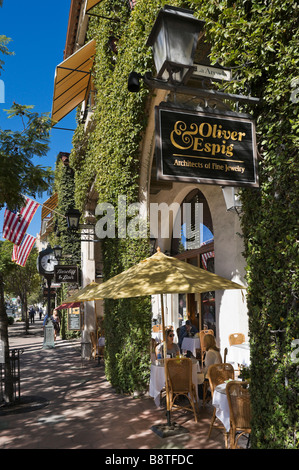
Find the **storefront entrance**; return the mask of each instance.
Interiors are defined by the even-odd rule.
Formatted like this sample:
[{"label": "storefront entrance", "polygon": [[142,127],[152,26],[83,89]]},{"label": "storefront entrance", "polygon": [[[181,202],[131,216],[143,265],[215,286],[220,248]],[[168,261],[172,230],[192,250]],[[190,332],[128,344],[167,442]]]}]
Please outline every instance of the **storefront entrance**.
[{"label": "storefront entrance", "polygon": [[[207,201],[201,191],[196,189],[192,191],[187,195],[182,204],[187,203],[191,204],[191,224],[193,224],[193,230],[196,228],[203,236],[199,247],[195,249],[188,249],[188,244],[182,240],[184,239],[172,238],[171,255],[179,259],[206,270],[214,273],[214,243],[213,228],[211,216]],[[207,292],[202,294],[179,294],[179,305],[178,320],[179,328],[188,318],[199,330],[212,328],[216,337],[215,292]],[[195,218],[193,209],[196,203],[203,203],[203,218],[202,227],[195,228]],[[182,234],[184,227],[184,221],[181,220]]]}]

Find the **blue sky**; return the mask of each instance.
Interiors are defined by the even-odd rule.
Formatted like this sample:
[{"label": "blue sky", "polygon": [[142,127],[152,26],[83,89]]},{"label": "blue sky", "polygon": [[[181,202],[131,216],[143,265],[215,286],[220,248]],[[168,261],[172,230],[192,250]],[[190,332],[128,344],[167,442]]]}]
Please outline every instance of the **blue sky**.
[{"label": "blue sky", "polygon": [[[0,35],[4,35],[12,39],[8,46],[9,50],[15,52],[13,56],[1,55],[0,59],[5,62],[0,76],[5,88],[4,103],[0,103],[0,125],[2,129],[22,130],[21,122],[16,118],[8,120],[3,109],[9,109],[14,101],[23,105],[34,105],[34,111],[41,113],[51,112],[55,71],[56,67],[63,59],[71,0],[54,0],[50,1],[31,0],[26,2],[22,0],[3,0],[3,5],[0,9]],[[56,158],[60,151],[70,152],[72,147],[71,143],[73,132],[61,130],[51,130],[50,149],[47,156],[34,160],[35,164],[54,167]],[[28,229],[27,233],[35,236],[40,231],[41,219],[41,206],[37,211]],[[75,110],[58,123],[56,126],[75,129]],[[0,213],[0,239],[3,226],[4,208]],[[46,192],[42,198],[35,199],[41,204],[49,197]]]}]

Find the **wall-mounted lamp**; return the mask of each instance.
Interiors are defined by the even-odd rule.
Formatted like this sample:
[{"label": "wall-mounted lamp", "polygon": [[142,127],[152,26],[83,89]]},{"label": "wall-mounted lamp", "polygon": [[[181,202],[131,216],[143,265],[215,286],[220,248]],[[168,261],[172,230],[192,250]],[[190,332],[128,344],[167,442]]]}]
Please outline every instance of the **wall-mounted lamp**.
[{"label": "wall-mounted lamp", "polygon": [[73,231],[77,231],[79,229],[79,225],[81,214],[79,210],[71,208],[73,209],[69,209],[66,213],[67,225],[69,230]]},{"label": "wall-mounted lamp", "polygon": [[[95,225],[93,224],[80,224],[79,221],[80,223],[81,214],[79,210],[72,208],[66,212],[66,217],[68,229],[70,232],[75,233],[83,229],[93,230],[93,234],[80,234],[85,238],[81,238],[81,241],[85,241],[94,242],[101,241],[99,240],[95,240],[94,238],[94,233]],[[93,238],[89,238],[88,239],[89,235],[93,235]]]},{"label": "wall-mounted lamp", "polygon": [[237,95],[225,93],[215,90],[206,89],[192,86],[186,86],[186,82],[191,78],[196,69],[194,65],[194,57],[198,42],[199,36],[203,30],[205,22],[194,17],[192,11],[171,6],[165,5],[160,11],[155,22],[147,41],[147,45],[152,47],[155,66],[157,73],[157,77],[152,77],[151,71],[142,75],[134,71],[130,73],[128,80],[128,91],[137,93],[140,89],[140,78],[148,88],[155,89],[163,89],[171,92],[197,96],[206,99],[217,99],[222,101],[227,100],[252,104],[258,103],[260,99],[249,96]]},{"label": "wall-mounted lamp", "polygon": [[229,186],[225,186],[221,188],[223,189],[222,190],[225,201],[227,211],[235,211],[238,213],[242,206],[238,193],[235,187]]},{"label": "wall-mounted lamp", "polygon": [[192,11],[167,5],[160,11],[149,36],[146,45],[152,47],[154,60],[157,73],[157,78],[168,80],[173,83],[183,83],[186,79],[192,73],[194,69],[193,65],[195,52],[200,32],[203,30],[205,22],[194,17]]},{"label": "wall-mounted lamp", "polygon": [[61,246],[59,245],[55,245],[53,249],[55,258],[59,261],[62,257],[62,252],[63,250]]}]

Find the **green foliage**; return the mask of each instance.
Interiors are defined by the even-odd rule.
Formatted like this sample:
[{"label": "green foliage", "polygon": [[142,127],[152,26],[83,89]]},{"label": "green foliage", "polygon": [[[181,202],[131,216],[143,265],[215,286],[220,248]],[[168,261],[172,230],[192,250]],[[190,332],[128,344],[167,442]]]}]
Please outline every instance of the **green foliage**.
[{"label": "green foliage", "polygon": [[49,186],[53,180],[53,176],[51,168],[44,168],[39,165],[34,165],[31,158],[45,156],[48,150],[49,134],[51,126],[51,121],[48,115],[40,115],[32,111],[33,106],[25,106],[14,103],[11,109],[7,110],[8,118],[20,117],[23,124],[23,131],[18,131],[4,130],[0,129],[0,168],[5,170],[0,172],[0,209],[5,203],[9,210],[19,209],[24,203],[23,194],[35,197],[36,192],[40,197],[44,191],[49,191]]},{"label": "green foliage", "polygon": [[[75,172],[75,197],[77,207],[83,209],[88,191],[93,183],[99,194],[99,202],[110,202],[117,212],[118,195],[126,195],[128,204],[138,201],[139,177],[139,145],[148,120],[144,110],[148,93],[146,89],[137,94],[130,94],[127,89],[127,79],[132,69],[142,73],[150,69],[152,65],[151,52],[144,46],[160,2],[142,2],[142,10],[137,6],[131,14],[125,1],[103,1],[97,7],[98,14],[121,18],[118,24],[96,18],[90,18],[88,37],[96,39],[97,49],[94,70],[94,82],[96,90],[96,100],[91,133],[86,136],[82,124],[78,126],[73,142],[74,146],[70,159],[71,165]],[[105,302],[106,372],[108,378],[116,389],[125,392],[144,389],[148,385],[149,375],[149,353],[151,322],[151,312],[149,298]],[[116,239],[108,239],[103,242],[104,257],[104,280],[128,268],[150,254],[148,240]],[[110,51],[107,45],[111,30],[118,39],[117,47],[118,51],[117,55]]]},{"label": "green foliage", "polygon": [[63,256],[69,256],[61,260],[61,264],[75,264],[80,267],[81,261],[80,232],[75,233],[71,233],[68,231],[66,218],[64,216],[70,208],[75,208],[74,189],[74,171],[70,166],[65,167],[62,163],[60,159],[58,159],[56,164],[55,173],[55,192],[57,192],[58,196],[57,214],[55,214],[55,233],[53,234],[52,241],[53,245],[57,244],[61,245],[63,252]]},{"label": "green foliage", "polygon": [[[76,233],[70,233],[67,228],[66,218],[63,217],[68,210],[75,207],[74,192],[74,172],[71,167],[63,165],[61,160],[58,155],[55,171],[55,192],[57,192],[58,196],[57,214],[55,216],[55,231],[52,235],[52,246],[59,244],[62,248],[62,252],[64,257],[60,260],[60,264],[68,264],[77,265],[80,270],[81,264],[81,251],[80,232]],[[60,334],[63,339],[69,339],[78,337],[80,332],[69,331],[67,327],[67,311],[63,310],[61,314],[61,327]],[[63,303],[63,302],[68,295],[68,289],[69,285],[66,283],[62,283],[62,286],[59,290],[58,294],[59,304]]]},{"label": "green foliage", "polygon": [[[11,41],[11,38],[9,38],[3,35],[0,35],[0,53],[4,54],[5,55],[14,55],[14,53],[8,50],[7,44]],[[0,75],[1,73],[1,69],[3,69],[3,67],[4,61],[0,60]],[[1,3],[0,1],[0,6],[2,6]]]}]

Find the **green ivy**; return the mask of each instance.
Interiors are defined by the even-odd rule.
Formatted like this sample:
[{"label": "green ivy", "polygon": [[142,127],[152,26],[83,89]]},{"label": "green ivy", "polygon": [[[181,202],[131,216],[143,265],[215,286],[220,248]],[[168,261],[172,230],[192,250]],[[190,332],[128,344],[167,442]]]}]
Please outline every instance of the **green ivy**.
[{"label": "green ivy", "polygon": [[[241,106],[240,111],[251,113],[256,119],[259,162],[260,187],[256,189],[244,189],[241,193],[243,212],[241,216],[248,287],[247,296],[251,350],[252,448],[294,448],[299,444],[295,426],[298,422],[298,375],[295,364],[290,361],[292,340],[298,338],[298,242],[298,106],[291,101],[291,80],[298,77],[298,3],[294,0],[201,0],[197,1],[172,1],[170,4],[193,9],[197,17],[206,21],[206,34],[211,46],[211,63],[216,63],[233,68],[235,80],[226,86],[224,91],[261,97],[261,103],[255,107]],[[75,198],[78,209],[84,207],[88,191],[94,182],[99,195],[99,202],[110,202],[117,208],[118,195],[126,194],[128,203],[138,201],[139,169],[139,147],[147,122],[146,104],[149,92],[144,86],[139,93],[131,94],[127,92],[127,78],[132,70],[143,73],[153,68],[151,51],[144,45],[159,10],[167,2],[155,0],[139,0],[131,13],[127,7],[127,3],[120,0],[103,0],[95,9],[99,14],[119,18],[119,24],[93,17],[89,21],[88,39],[96,39],[97,47],[94,70],[94,80],[96,99],[91,133],[85,135],[83,123],[79,125],[75,134],[71,162],[75,172]],[[147,384],[149,372],[150,304],[148,298],[105,302],[105,324],[107,339],[106,373],[113,386],[125,392],[141,388]],[[127,268],[146,255],[148,247],[146,242],[118,239],[104,241],[104,279],[108,278]],[[112,53],[106,44],[111,33],[118,38],[118,54]]]},{"label": "green ivy", "polygon": [[[58,203],[54,219],[54,225],[55,229],[51,236],[51,246],[58,244],[62,247],[63,258],[60,260],[60,264],[68,264],[77,265],[80,273],[81,263],[81,254],[80,233],[70,233],[67,228],[66,218],[64,216],[69,209],[75,207],[74,190],[74,170],[69,166],[65,167],[62,163],[58,154],[55,170],[55,181],[54,190],[58,195]],[[79,336],[81,332],[74,332],[67,329],[67,314],[66,310],[61,310],[61,327],[60,334],[63,339],[68,339]],[[62,303],[68,295],[68,290],[69,284],[63,283],[57,294],[58,305]]]}]

